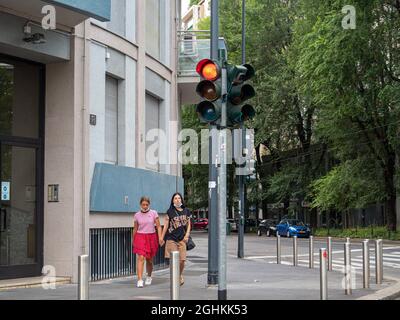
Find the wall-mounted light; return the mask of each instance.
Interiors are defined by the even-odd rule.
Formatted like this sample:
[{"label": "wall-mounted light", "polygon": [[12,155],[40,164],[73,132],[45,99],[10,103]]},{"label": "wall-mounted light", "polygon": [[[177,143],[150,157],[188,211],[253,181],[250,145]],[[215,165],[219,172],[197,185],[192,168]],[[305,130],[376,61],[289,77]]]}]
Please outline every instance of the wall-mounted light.
[{"label": "wall-mounted light", "polygon": [[45,38],[45,35],[41,33],[33,33],[32,35],[32,29],[31,24],[33,24],[29,21],[25,24],[24,29],[24,36],[23,41],[28,43],[39,44],[44,44],[47,42]]}]

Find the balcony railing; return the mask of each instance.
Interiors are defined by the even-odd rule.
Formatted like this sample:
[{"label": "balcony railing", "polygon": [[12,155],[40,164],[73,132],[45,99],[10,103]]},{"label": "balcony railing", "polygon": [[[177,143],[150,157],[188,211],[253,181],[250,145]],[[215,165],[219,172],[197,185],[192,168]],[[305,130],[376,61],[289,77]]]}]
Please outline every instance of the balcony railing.
[{"label": "balcony railing", "polygon": [[210,31],[179,31],[178,34],[179,56],[178,75],[181,77],[192,77],[197,76],[196,67],[199,61],[203,59],[210,58]]}]

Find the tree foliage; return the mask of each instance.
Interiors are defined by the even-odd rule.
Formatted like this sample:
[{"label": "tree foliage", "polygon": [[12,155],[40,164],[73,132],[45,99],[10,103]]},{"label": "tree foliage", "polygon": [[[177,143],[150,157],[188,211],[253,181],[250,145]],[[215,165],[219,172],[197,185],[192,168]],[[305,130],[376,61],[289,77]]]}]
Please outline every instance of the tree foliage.
[{"label": "tree foliage", "polygon": [[[248,125],[256,129],[256,144],[266,146],[266,154],[261,154],[261,149],[257,148],[258,169],[260,180],[254,183],[263,185],[261,191],[249,195],[252,200],[262,202],[264,210],[267,203],[284,202],[286,207],[291,198],[310,200],[317,209],[343,211],[382,202],[386,204],[388,227],[393,231],[396,227],[396,198],[399,188],[399,172],[396,160],[399,156],[400,84],[400,2],[391,0],[353,0],[351,4],[356,8],[356,29],[344,29],[342,23],[347,13],[342,12],[343,7],[349,3],[343,0],[318,1],[310,0],[246,0],[246,62],[253,64],[257,72],[254,83],[257,93],[256,101],[257,117]],[[220,30],[227,43],[230,63],[241,64],[241,0],[220,0]],[[210,21],[204,21],[206,27]]]}]

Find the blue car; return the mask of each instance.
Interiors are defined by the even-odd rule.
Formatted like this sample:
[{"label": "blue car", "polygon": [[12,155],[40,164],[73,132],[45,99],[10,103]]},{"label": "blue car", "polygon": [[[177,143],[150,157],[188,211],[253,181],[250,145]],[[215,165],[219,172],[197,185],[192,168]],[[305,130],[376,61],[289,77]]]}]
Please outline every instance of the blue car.
[{"label": "blue car", "polygon": [[305,225],[302,221],[294,219],[283,219],[277,226],[277,233],[281,236],[285,236],[289,238],[295,236],[299,238],[309,238],[311,234],[311,230],[309,226]]}]

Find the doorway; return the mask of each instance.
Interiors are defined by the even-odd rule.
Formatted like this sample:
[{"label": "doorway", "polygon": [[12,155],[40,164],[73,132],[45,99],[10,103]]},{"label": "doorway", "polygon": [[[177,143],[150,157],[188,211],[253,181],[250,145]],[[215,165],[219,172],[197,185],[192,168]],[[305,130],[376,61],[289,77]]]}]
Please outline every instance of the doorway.
[{"label": "doorway", "polygon": [[0,181],[1,185],[0,208],[0,279],[21,278],[41,275],[43,263],[43,204],[44,176],[43,172],[44,158],[44,66],[6,56],[0,55]]}]

